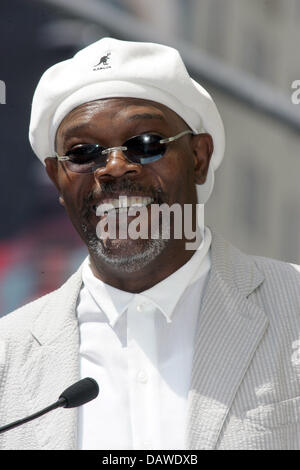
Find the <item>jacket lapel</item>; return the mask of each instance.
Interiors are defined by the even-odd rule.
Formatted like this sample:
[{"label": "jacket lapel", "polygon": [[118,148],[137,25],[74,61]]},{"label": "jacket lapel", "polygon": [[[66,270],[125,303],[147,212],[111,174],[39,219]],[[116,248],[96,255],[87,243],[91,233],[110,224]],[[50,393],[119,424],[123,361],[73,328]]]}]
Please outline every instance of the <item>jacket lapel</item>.
[{"label": "jacket lapel", "polygon": [[211,246],[212,264],[210,275],[203,300],[196,334],[191,386],[188,401],[188,424],[187,435],[188,449],[214,449],[217,443],[218,438],[239,386],[267,327],[268,321],[263,311],[247,298],[265,279],[250,257],[228,243],[219,235],[212,232],[213,237]]},{"label": "jacket lapel", "polygon": [[[23,387],[28,414],[31,414],[55,402],[64,389],[79,379],[79,337],[76,313],[76,305],[82,281],[81,268],[60,288],[49,296],[49,301],[45,303],[45,307],[39,314],[31,332],[32,336],[32,351],[22,368]],[[40,447],[44,449],[72,449],[76,448],[77,410],[60,408],[45,415],[35,421],[36,437]]]}]

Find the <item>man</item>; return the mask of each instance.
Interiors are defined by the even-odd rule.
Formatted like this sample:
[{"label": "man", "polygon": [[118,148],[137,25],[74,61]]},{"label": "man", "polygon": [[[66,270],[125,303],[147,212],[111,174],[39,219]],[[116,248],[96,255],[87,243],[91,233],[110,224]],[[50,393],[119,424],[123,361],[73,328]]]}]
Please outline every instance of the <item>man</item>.
[{"label": "man", "polygon": [[[91,376],[99,383],[100,393],[97,399],[77,410],[60,409],[0,436],[3,449],[300,449],[300,277],[292,265],[278,261],[244,254],[204,225],[203,206],[210,196],[214,182],[214,173],[224,156],[224,134],[222,122],[214,102],[205,90],[190,78],[177,50],[157,44],[127,42],[104,38],[79,52],[71,59],[55,65],[43,75],[34,95],[30,128],[30,140],[33,148],[59,192],[59,199],[88,249],[89,255],[77,272],[59,289],[6,316],[1,321],[1,385],[0,426],[41,409],[56,400],[63,389],[83,376]],[[187,220],[194,235],[192,249],[187,242],[193,238],[185,232],[177,238],[173,230],[183,228],[185,211],[176,223],[175,212],[186,207],[191,208]],[[177,207],[169,226],[162,216],[155,220],[155,207]],[[127,236],[133,225],[145,230],[144,237]]]}]

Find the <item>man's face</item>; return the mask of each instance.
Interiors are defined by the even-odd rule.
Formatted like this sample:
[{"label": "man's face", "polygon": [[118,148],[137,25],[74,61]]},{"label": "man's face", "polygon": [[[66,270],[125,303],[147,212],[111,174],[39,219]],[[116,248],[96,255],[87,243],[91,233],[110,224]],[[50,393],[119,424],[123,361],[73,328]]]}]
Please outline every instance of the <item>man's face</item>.
[{"label": "man's face", "polygon": [[[161,233],[162,227],[158,228],[160,235],[158,239],[132,239],[108,238],[104,241],[99,239],[96,233],[96,228],[101,218],[95,214],[99,204],[116,200],[121,196],[134,197],[140,202],[142,198],[147,207],[147,223],[151,228],[151,204],[186,204],[191,204],[195,207],[197,200],[195,183],[204,183],[212,150],[212,142],[209,135],[195,136],[188,134],[169,144],[163,157],[154,162],[143,165],[130,162],[120,150],[110,152],[106,165],[89,174],[81,174],[70,171],[65,164],[52,159],[46,159],[47,172],[59,190],[61,199],[74,226],[88,247],[91,255],[98,266],[133,272],[138,271],[148,264],[157,262],[162,254],[167,250],[174,253],[181,246],[184,240],[164,239]],[[72,148],[85,144],[99,144],[106,148],[121,146],[130,138],[145,133],[159,134],[164,138],[170,137],[189,129],[185,122],[174,112],[165,106],[155,102],[131,98],[111,98],[86,103],[71,111],[60,124],[56,138],[56,150],[59,155],[64,155]],[[132,216],[127,218],[128,224],[135,218]],[[117,226],[122,222],[117,219]]]}]

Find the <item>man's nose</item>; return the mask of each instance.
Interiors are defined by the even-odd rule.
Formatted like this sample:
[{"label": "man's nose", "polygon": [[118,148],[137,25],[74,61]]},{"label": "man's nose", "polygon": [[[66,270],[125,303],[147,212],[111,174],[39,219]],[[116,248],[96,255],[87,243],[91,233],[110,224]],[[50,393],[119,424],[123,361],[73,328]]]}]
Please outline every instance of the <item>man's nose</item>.
[{"label": "man's nose", "polygon": [[105,167],[98,168],[94,173],[95,178],[103,181],[108,180],[112,178],[117,178],[121,177],[125,175],[132,174],[132,176],[140,174],[142,165],[135,163],[129,161],[126,157],[121,149],[114,149],[109,152],[107,156],[107,162]]}]

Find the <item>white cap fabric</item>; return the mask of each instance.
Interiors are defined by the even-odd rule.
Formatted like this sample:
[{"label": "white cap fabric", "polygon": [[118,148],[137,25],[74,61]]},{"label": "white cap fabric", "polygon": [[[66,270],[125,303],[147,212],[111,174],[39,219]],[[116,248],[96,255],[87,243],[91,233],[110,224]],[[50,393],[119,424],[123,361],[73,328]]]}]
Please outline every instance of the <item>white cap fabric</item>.
[{"label": "white cap fabric", "polygon": [[190,77],[178,51],[168,46],[152,43],[122,41],[112,38],[103,38],[81,50],[70,59],[56,64],[48,69],[40,79],[33,98],[29,134],[29,140],[34,151],[43,164],[46,157],[54,156],[55,148],[55,138],[58,127],[66,115],[79,105],[93,100],[116,97],[131,97],[155,101],[168,107],[179,115],[195,133],[206,132],[211,133],[214,143],[214,150],[211,160],[207,179],[205,184],[197,186],[199,202],[204,203],[208,200],[214,185],[214,172],[222,161],[225,148],[225,137],[223,123],[215,104],[206,90]]}]

